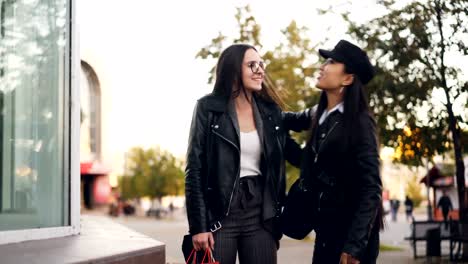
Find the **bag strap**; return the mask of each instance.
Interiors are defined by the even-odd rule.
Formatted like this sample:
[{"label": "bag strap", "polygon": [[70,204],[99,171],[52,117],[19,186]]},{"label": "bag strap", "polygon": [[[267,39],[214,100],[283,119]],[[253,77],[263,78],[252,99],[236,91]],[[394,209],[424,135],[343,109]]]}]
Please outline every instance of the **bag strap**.
[{"label": "bag strap", "polygon": [[196,259],[197,255],[195,249],[192,249],[192,250],[188,258],[187,259],[186,264],[189,264],[190,260],[193,254],[193,257],[194,255],[192,263],[196,263]]},{"label": "bag strap", "polygon": [[[212,254],[211,249],[207,248],[205,252],[204,256],[201,263],[203,264],[205,260],[205,259],[208,255],[208,261],[215,262],[215,260]],[[210,262],[206,262],[208,263]]]}]

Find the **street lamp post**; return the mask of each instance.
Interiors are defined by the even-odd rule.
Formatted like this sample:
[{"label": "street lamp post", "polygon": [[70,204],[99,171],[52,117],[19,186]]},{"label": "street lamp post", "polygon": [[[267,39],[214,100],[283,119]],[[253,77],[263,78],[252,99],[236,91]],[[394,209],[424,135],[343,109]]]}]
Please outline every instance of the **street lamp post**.
[{"label": "street lamp post", "polygon": [[426,172],[427,170],[426,179],[427,197],[427,203],[428,201],[427,209],[428,219],[429,221],[433,220],[432,213],[432,206],[430,198],[430,181],[429,176],[430,178],[429,167],[429,161],[427,161],[426,164]]}]

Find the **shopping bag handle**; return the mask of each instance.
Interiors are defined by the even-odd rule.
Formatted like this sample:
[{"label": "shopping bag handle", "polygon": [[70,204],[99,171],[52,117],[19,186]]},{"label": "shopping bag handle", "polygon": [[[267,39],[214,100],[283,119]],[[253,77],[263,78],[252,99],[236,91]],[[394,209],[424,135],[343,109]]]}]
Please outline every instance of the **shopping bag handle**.
[{"label": "shopping bag handle", "polygon": [[207,248],[205,252],[204,256],[201,263],[203,264],[205,260],[205,259],[208,255],[208,261],[210,261],[214,263],[215,261],[215,260],[212,253],[210,248]]},{"label": "shopping bag handle", "polygon": [[194,258],[193,256],[193,260],[196,264],[196,258],[197,256],[196,251],[197,250],[193,249],[190,254],[186,262],[186,264],[189,264],[190,260],[193,254]]}]

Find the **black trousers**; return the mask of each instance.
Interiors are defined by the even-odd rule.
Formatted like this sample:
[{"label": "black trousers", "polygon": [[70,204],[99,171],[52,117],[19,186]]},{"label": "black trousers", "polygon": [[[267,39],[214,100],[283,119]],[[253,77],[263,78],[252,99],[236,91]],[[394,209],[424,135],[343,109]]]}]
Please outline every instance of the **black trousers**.
[{"label": "black trousers", "polygon": [[[348,228],[343,226],[342,219],[339,213],[329,215],[325,214],[319,215],[318,226],[315,231],[316,232],[316,236],[312,264],[339,264],[341,255],[348,233]],[[376,264],[379,252],[379,229],[375,226],[370,233],[367,247],[360,261],[361,264]]]},{"label": "black trousers", "polygon": [[248,176],[241,178],[239,185],[238,192],[233,196],[233,200],[231,204],[230,214],[222,221],[222,228],[214,233],[214,240],[215,242],[213,254],[216,260],[223,264],[235,264],[237,253],[239,257],[240,264],[277,264],[277,246],[272,234],[265,230],[262,219],[263,189],[263,184],[261,176]]}]

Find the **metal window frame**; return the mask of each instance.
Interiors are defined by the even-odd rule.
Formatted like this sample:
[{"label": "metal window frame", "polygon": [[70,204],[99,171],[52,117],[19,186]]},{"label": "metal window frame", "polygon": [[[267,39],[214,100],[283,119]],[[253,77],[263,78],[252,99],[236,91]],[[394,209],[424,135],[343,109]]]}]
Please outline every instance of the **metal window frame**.
[{"label": "metal window frame", "polygon": [[69,40],[66,53],[68,57],[70,68],[68,72],[68,80],[69,92],[67,96],[65,106],[69,112],[69,116],[65,118],[66,124],[69,128],[70,135],[64,135],[68,142],[65,142],[65,151],[63,154],[68,156],[63,160],[68,164],[64,164],[64,173],[63,177],[69,177],[64,181],[69,181],[69,190],[65,189],[64,198],[68,197],[69,215],[68,222],[64,226],[58,227],[3,231],[0,231],[0,244],[7,244],[33,240],[37,240],[76,235],[80,233],[80,168],[79,164],[80,152],[79,144],[80,136],[80,95],[79,90],[80,68],[79,43],[79,38],[77,23],[76,0],[70,0],[67,4],[69,16],[67,37]]}]

